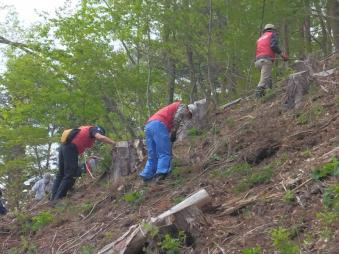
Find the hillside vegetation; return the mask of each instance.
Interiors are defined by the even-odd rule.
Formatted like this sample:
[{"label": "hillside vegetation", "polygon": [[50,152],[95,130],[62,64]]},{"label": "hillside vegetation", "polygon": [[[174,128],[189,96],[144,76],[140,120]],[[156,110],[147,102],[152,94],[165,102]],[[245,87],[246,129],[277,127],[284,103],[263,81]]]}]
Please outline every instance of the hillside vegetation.
[{"label": "hillside vegetation", "polygon": [[337,253],[339,246],[339,192],[338,179],[339,175],[338,156],[338,84],[324,80],[313,82],[308,93],[304,98],[300,108],[284,112],[282,105],[287,82],[280,82],[261,100],[257,101],[251,96],[245,98],[238,104],[225,110],[219,109],[210,114],[206,120],[210,123],[204,130],[192,129],[188,131],[188,137],[174,146],[174,158],[172,174],[162,182],[142,183],[136,174],[125,177],[120,182],[113,185],[108,181],[91,180],[87,178],[82,179],[71,194],[66,198],[53,205],[47,202],[37,205],[33,203],[29,204],[26,210],[1,218],[0,234],[2,253],[95,253],[107,244],[117,239],[132,225],[159,214],[201,188],[205,188],[212,197],[212,203],[204,212],[206,223],[201,229],[199,238],[185,242],[184,232],[179,235],[150,235],[150,241],[156,241],[161,253],[275,253]]}]

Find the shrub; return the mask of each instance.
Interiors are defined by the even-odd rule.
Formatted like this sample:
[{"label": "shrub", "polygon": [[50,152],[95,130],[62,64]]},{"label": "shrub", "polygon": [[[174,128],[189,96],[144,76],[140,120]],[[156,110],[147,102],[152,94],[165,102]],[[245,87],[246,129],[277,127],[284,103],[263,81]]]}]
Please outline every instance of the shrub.
[{"label": "shrub", "polygon": [[330,175],[338,176],[339,174],[339,167],[338,160],[335,158],[333,158],[330,162],[326,163],[312,171],[311,173],[311,177],[316,180],[320,180]]},{"label": "shrub", "polygon": [[283,200],[287,203],[293,202],[295,200],[295,196],[293,191],[289,190],[287,191],[286,191],[283,197]]},{"label": "shrub", "polygon": [[52,221],[54,217],[53,216],[50,212],[46,211],[44,211],[32,217],[32,224],[31,228],[34,233]]},{"label": "shrub", "polygon": [[139,203],[142,200],[143,196],[143,191],[141,190],[139,191],[127,192],[129,193],[124,194],[123,199],[127,202],[135,204]]},{"label": "shrub", "polygon": [[261,250],[261,246],[257,244],[255,247],[247,247],[242,250],[242,253],[245,254],[259,254]]},{"label": "shrub", "polygon": [[187,130],[187,135],[191,137],[198,136],[200,136],[202,133],[202,131],[198,129],[194,128],[191,128]]},{"label": "shrub", "polygon": [[90,254],[94,253],[94,250],[92,245],[88,243],[86,243],[82,245],[80,249],[80,253],[83,254]]},{"label": "shrub", "polygon": [[299,247],[289,239],[290,235],[287,229],[280,227],[279,228],[273,229],[272,228],[271,234],[271,238],[273,242],[273,246],[278,250],[280,254],[298,254],[299,252]]},{"label": "shrub", "polygon": [[246,178],[239,183],[235,188],[235,189],[236,192],[240,192],[245,191],[257,185],[262,184],[268,182],[271,178],[273,174],[273,166],[274,165],[270,164],[264,167],[256,172],[254,172]]},{"label": "shrub", "polygon": [[161,240],[160,245],[163,250],[168,254],[175,254],[179,252],[180,248],[184,245],[186,237],[185,233],[183,231],[179,231],[178,236],[178,238],[174,238],[170,235],[169,234],[165,234],[164,238]]}]

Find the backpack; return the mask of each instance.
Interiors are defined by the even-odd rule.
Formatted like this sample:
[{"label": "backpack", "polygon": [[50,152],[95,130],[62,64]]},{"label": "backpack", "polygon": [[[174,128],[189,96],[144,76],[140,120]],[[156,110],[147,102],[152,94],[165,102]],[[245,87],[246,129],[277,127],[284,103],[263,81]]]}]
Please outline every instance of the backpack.
[{"label": "backpack", "polygon": [[72,141],[80,130],[79,128],[75,128],[71,129],[68,129],[64,130],[61,136],[61,139],[60,140],[62,144],[68,144],[72,142]]}]

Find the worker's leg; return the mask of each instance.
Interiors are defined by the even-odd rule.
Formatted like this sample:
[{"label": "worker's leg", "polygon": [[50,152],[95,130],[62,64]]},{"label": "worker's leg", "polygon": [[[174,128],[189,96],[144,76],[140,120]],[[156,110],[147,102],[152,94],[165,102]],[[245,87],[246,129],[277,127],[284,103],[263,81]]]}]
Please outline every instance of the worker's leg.
[{"label": "worker's leg", "polygon": [[256,61],[255,64],[256,67],[261,69],[260,81],[259,82],[256,89],[256,97],[261,97],[265,95],[265,89],[268,87],[272,87],[271,72],[272,74],[272,66],[273,64],[271,60],[265,59],[260,59]]},{"label": "worker's leg", "polygon": [[53,200],[57,192],[61,182],[64,176],[64,159],[62,149],[63,144],[59,147],[58,160],[58,165],[59,171],[54,181],[53,185],[50,199]]},{"label": "worker's leg", "polygon": [[145,135],[147,151],[147,161],[143,170],[140,174],[140,175],[144,180],[148,180],[152,178],[154,175],[156,170],[157,162],[156,148],[154,140],[154,127],[156,126],[155,122],[157,121],[153,121],[151,122],[146,124],[145,129]]},{"label": "worker's leg", "polygon": [[169,132],[166,126],[162,123],[160,123],[157,127],[156,132],[154,138],[156,145],[157,154],[158,160],[156,174],[165,174],[169,173],[170,169],[171,157],[172,159],[171,150],[171,144],[169,134]]},{"label": "worker's leg", "polygon": [[62,179],[58,189],[53,199],[58,199],[66,196],[68,190],[72,187],[75,182],[75,176],[78,169],[78,154],[76,148],[77,147],[73,144],[62,145],[62,151],[64,159],[64,176]]}]

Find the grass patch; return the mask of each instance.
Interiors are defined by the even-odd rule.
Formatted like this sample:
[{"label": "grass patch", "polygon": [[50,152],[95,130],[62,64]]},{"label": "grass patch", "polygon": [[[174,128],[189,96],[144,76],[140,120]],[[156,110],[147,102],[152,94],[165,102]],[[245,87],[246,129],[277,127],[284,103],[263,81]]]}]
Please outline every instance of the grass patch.
[{"label": "grass patch", "polygon": [[140,203],[143,200],[144,196],[144,191],[142,190],[138,190],[140,191],[134,191],[126,193],[123,196],[123,200],[129,203],[136,205]]},{"label": "grass patch", "polygon": [[339,176],[339,166],[338,161],[336,158],[332,158],[332,159],[330,162],[326,163],[319,167],[318,167],[311,172],[311,177],[316,180],[321,180],[330,175]]},{"label": "grass patch", "polygon": [[267,183],[271,178],[273,174],[274,170],[273,164],[269,164],[265,166],[257,171],[253,172],[246,178],[241,181],[234,189],[237,192],[241,192],[249,190],[251,188],[260,184]]},{"label": "grass patch", "polygon": [[289,190],[287,191],[286,191],[283,197],[283,201],[287,203],[292,203],[295,199],[295,195],[293,191]]},{"label": "grass patch", "polygon": [[202,131],[196,128],[191,128],[187,130],[187,134],[189,137],[193,137],[200,136],[204,133]]},{"label": "grass patch", "polygon": [[232,176],[236,175],[241,176],[248,175],[251,171],[252,170],[250,165],[247,163],[238,163],[240,164],[235,164],[228,168],[224,168],[224,169],[211,172],[211,176],[217,178],[223,178]]},{"label": "grass patch", "polygon": [[271,239],[273,243],[273,246],[278,250],[280,254],[299,254],[299,247],[294,243],[290,240],[290,233],[287,229],[280,227],[278,228],[272,229],[270,233]]},{"label": "grass patch", "polygon": [[304,125],[316,120],[319,116],[323,114],[325,111],[324,107],[320,104],[316,103],[311,106],[312,107],[306,110],[307,111],[299,112],[297,113],[295,118],[298,125]]},{"label": "grass patch", "polygon": [[257,244],[255,247],[247,247],[242,250],[242,254],[259,254],[261,251],[261,246]]}]

